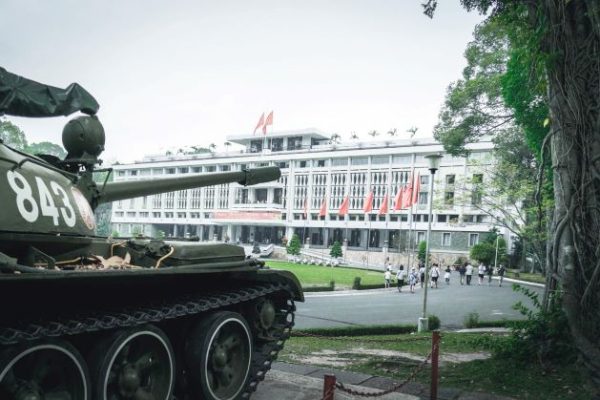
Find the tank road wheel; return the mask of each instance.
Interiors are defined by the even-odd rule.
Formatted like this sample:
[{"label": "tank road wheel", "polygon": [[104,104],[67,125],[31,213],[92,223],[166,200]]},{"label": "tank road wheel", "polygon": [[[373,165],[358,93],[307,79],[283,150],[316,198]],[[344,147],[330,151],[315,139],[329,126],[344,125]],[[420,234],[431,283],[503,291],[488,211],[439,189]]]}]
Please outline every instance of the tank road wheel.
[{"label": "tank road wheel", "polygon": [[40,343],[33,343],[29,346],[11,348],[0,354],[0,400],[87,400],[91,397],[88,370],[82,357],[76,349],[68,343],[59,340]]},{"label": "tank road wheel", "polygon": [[208,400],[232,400],[240,398],[249,377],[252,349],[252,335],[248,324],[240,314],[233,312],[217,312],[198,322],[193,328],[188,339],[186,355],[190,381],[195,398],[204,398]]},{"label": "tank road wheel", "polygon": [[273,329],[276,321],[277,313],[275,305],[271,299],[265,298],[260,298],[254,305],[253,316],[253,320],[255,331],[260,339],[267,340],[273,340]]},{"label": "tank road wheel", "polygon": [[143,326],[135,329],[118,331],[100,344],[92,357],[91,368],[94,387],[95,399],[100,400],[119,400],[123,399],[142,400],[167,400],[171,399],[174,384],[175,360],[172,347],[166,335],[159,329],[153,326]]}]

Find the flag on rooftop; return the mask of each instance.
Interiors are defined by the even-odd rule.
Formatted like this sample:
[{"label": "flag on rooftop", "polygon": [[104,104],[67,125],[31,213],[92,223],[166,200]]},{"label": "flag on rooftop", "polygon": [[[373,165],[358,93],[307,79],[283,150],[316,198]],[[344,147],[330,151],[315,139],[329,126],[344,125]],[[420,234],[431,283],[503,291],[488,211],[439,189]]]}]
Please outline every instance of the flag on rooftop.
[{"label": "flag on rooftop", "polygon": [[254,130],[253,135],[255,134],[256,130],[262,127],[263,127],[264,123],[264,119],[265,115],[264,112],[263,112]]},{"label": "flag on rooftop", "polygon": [[273,111],[271,111],[268,115],[264,123],[263,128],[263,134],[267,135],[266,134],[268,124],[269,125],[273,125]]}]

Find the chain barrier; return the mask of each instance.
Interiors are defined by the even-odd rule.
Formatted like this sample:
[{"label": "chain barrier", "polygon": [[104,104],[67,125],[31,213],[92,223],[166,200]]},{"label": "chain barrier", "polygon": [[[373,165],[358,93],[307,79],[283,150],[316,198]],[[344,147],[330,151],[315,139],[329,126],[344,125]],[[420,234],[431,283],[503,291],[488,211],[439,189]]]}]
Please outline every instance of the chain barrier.
[{"label": "chain barrier", "polygon": [[354,396],[369,397],[380,397],[396,391],[400,389],[415,378],[418,373],[422,371],[425,366],[430,360],[433,353],[433,349],[428,355],[412,372],[404,381],[385,390],[380,392],[363,392],[349,388],[345,387],[342,382],[336,382],[336,388],[337,388],[344,392]]},{"label": "chain barrier", "polygon": [[430,341],[432,338],[424,336],[419,336],[412,338],[404,338],[400,339],[396,338],[378,339],[360,339],[352,337],[342,336],[327,336],[295,331],[292,335],[294,336],[307,337],[328,340],[336,341],[353,342],[376,343],[392,343],[407,342],[426,341]]},{"label": "chain barrier", "polygon": [[[422,371],[432,358],[433,355],[438,353],[440,340],[439,334],[436,339],[432,337],[431,340],[433,340],[431,351],[421,363],[415,367],[409,376],[405,380],[398,384],[392,386],[385,390],[376,392],[366,392],[346,387],[343,382],[335,381],[335,386],[333,387],[329,387],[324,394],[322,400],[329,400],[333,398],[332,395],[334,392],[334,387],[350,395],[364,397],[380,397],[399,390],[412,380],[414,380],[418,373]],[[306,336],[319,336],[309,334]],[[431,339],[426,337],[425,337],[425,339]],[[298,335],[298,332],[294,333]]]}]

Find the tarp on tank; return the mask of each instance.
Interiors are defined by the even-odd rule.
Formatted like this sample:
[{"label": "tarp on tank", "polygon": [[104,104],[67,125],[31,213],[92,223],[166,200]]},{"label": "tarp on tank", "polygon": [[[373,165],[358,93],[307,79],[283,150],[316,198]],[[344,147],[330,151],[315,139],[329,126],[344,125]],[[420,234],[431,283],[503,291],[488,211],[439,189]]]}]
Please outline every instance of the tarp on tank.
[{"label": "tarp on tank", "polygon": [[91,115],[97,114],[99,105],[93,96],[77,83],[73,83],[64,89],[42,84],[22,77],[9,72],[0,66],[0,115],[9,115],[27,117],[43,117],[66,116],[78,111]]}]

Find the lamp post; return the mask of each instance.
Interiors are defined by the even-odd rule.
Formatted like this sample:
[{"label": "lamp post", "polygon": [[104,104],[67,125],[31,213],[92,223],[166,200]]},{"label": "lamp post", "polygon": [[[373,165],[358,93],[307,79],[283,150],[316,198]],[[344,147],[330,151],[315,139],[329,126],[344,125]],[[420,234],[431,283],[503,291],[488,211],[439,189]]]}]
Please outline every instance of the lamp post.
[{"label": "lamp post", "polygon": [[423,300],[422,314],[418,321],[418,332],[428,331],[427,304],[427,292],[429,280],[429,275],[430,263],[429,259],[430,245],[430,240],[432,217],[434,178],[435,173],[439,168],[442,157],[442,154],[432,154],[425,157],[429,161],[430,181],[429,199],[428,210],[428,227],[426,237],[425,268],[425,276]]}]

